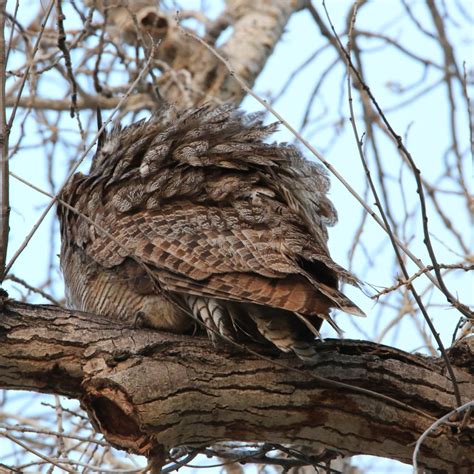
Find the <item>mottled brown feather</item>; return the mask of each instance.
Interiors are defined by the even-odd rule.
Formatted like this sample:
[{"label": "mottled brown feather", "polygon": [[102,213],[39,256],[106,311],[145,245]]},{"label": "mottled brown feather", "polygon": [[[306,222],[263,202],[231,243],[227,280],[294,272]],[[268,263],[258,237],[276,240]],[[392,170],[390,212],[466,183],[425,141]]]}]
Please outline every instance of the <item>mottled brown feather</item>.
[{"label": "mottled brown feather", "polygon": [[115,128],[94,158],[89,175],[76,174],[59,197],[96,222],[96,227],[64,207],[58,207],[62,237],[61,261],[70,304],[78,308],[132,321],[139,317],[148,325],[177,332],[187,332],[191,326],[188,313],[192,313],[217,332],[237,340],[248,336],[261,341],[262,336],[284,351],[292,350],[303,358],[311,358],[313,338],[332,307],[361,315],[360,310],[337,289],[339,280],[357,283],[352,275],[331,260],[327,246],[327,226],[336,222],[336,213],[327,196],[329,181],[321,167],[305,160],[296,148],[283,144],[271,144],[264,141],[275,129],[275,125],[264,126],[258,116],[247,116],[229,105],[215,109],[203,107],[178,115],[170,107],[151,119],[125,128]]}]

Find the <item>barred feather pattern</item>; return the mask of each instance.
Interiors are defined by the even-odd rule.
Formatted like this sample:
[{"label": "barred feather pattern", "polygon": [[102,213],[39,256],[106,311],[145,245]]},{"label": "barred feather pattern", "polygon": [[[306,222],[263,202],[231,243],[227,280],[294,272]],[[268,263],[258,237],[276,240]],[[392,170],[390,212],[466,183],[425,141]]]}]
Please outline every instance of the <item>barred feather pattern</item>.
[{"label": "barred feather pattern", "polygon": [[356,315],[364,315],[338,288],[341,280],[357,285],[356,278],[332,260],[327,247],[327,227],[336,223],[336,211],[327,196],[330,181],[321,166],[305,160],[297,148],[286,144],[268,143],[267,139],[276,130],[277,124],[264,125],[260,114],[246,115],[232,106],[213,108],[204,106],[179,114],[169,106],[150,119],[124,128],[114,127],[94,157],[89,174],[76,173],[59,197],[79,212],[58,205],[62,236],[61,261],[69,306],[135,323],[138,319],[145,326],[181,333],[197,332],[194,320],[201,321],[213,341],[219,334],[234,341],[252,340],[262,344],[272,344],[284,352],[293,352],[305,361],[315,355],[314,342],[324,319],[337,328],[330,318],[331,307]]}]

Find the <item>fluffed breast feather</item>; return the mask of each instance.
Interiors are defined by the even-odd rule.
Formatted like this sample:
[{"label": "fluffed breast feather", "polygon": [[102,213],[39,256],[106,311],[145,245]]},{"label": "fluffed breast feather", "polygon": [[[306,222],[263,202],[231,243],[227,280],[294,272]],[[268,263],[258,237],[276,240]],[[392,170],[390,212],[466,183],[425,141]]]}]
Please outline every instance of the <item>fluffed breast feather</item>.
[{"label": "fluffed breast feather", "polygon": [[[305,160],[295,146],[264,142],[276,130],[277,124],[263,125],[260,115],[247,115],[231,106],[222,106],[216,109],[204,106],[179,115],[169,108],[150,119],[122,128],[114,128],[93,160],[89,175],[76,174],[59,197],[97,224],[92,224],[63,206],[58,207],[62,237],[61,262],[71,305],[77,308],[133,321],[139,314],[149,326],[180,332],[189,331],[189,313],[204,322],[212,338],[219,333],[236,340],[251,338],[261,342],[269,341],[284,351],[293,351],[304,360],[314,356],[313,341],[324,318],[332,323],[329,313],[332,307],[354,314],[364,314],[337,289],[340,280],[356,284],[356,278],[331,260],[327,245],[327,227],[337,222],[336,211],[327,196],[330,181],[321,166]],[[124,290],[130,292],[130,305],[123,301]]]}]

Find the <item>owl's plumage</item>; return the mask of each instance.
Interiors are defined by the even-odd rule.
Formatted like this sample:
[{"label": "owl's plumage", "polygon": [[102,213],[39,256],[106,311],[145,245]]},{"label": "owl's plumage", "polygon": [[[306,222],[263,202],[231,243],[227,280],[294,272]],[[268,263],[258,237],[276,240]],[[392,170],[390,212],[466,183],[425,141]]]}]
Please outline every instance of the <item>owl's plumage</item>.
[{"label": "owl's plumage", "polygon": [[270,144],[263,141],[275,130],[276,125],[263,126],[259,115],[246,115],[230,106],[216,108],[201,107],[179,115],[167,108],[150,120],[112,131],[94,158],[89,175],[76,174],[59,197],[95,223],[97,227],[64,206],[58,206],[62,238],[61,261],[69,303],[72,307],[133,322],[139,320],[146,326],[182,333],[194,330],[193,316],[202,321],[213,339],[219,334],[237,341],[249,338],[264,343],[271,342],[284,352],[293,351],[303,359],[310,359],[314,352],[314,340],[324,319],[332,323],[329,313],[332,307],[354,314],[362,313],[338,288],[340,279],[355,284],[355,278],[329,258],[326,227],[335,223],[336,213],[327,196],[329,181],[321,167],[305,160],[296,148],[283,144]]}]

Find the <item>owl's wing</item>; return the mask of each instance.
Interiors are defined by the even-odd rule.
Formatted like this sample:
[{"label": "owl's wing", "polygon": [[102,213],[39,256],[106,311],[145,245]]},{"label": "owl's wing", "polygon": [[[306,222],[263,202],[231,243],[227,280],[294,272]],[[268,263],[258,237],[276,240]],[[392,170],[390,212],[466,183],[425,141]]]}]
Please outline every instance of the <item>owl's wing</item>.
[{"label": "owl's wing", "polygon": [[[120,294],[120,304],[136,312],[136,304],[128,304],[124,291],[154,296],[157,289],[199,318],[216,326],[225,318],[242,323],[241,329],[254,329],[284,351],[293,350],[303,359],[312,354],[313,334],[317,333],[323,317],[330,322],[329,311],[332,306],[353,314],[361,314],[360,310],[338,290],[339,279],[355,283],[355,278],[331,260],[327,247],[327,227],[336,221],[336,212],[327,196],[329,179],[321,167],[306,161],[294,147],[264,141],[276,126],[265,126],[259,118],[245,116],[230,105],[214,109],[203,107],[179,115],[159,116],[123,129],[115,128],[94,158],[89,175],[76,174],[59,197],[95,222],[96,226],[63,206],[58,207],[62,238],[62,260],[70,291],[81,308],[94,298],[95,278],[114,278],[114,291]],[[90,274],[78,279],[77,259]],[[110,285],[101,294],[101,312],[103,302],[108,300]],[[170,313],[174,330],[174,305]]]},{"label": "owl's wing", "polygon": [[[320,248],[297,227],[281,219],[273,225],[263,224],[258,228],[246,226],[240,219],[237,211],[231,207],[221,208],[194,204],[188,201],[180,201],[151,210],[143,209],[130,213],[104,212],[99,226],[114,235],[114,241],[95,228],[90,231],[90,241],[85,247],[86,253],[98,263],[107,268],[120,265],[127,256],[147,265],[162,288],[168,291],[249,303],[253,303],[324,318],[332,306],[353,314],[362,314],[358,307],[337,289],[338,270],[343,271],[331,260],[324,248]],[[310,271],[297,263],[312,260],[317,263],[317,271]]]}]

